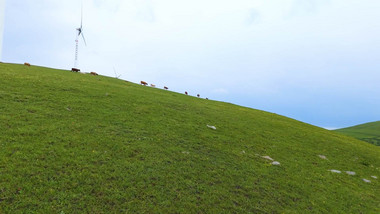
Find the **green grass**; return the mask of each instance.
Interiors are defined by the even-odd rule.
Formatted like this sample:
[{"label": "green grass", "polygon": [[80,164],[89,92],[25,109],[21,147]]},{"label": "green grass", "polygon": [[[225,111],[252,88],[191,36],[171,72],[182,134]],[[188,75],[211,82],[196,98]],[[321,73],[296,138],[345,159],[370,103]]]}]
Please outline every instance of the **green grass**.
[{"label": "green grass", "polygon": [[372,122],[346,128],[335,130],[336,132],[350,136],[373,144],[379,146],[380,146],[380,121],[376,121],[378,122]]},{"label": "green grass", "polygon": [[[380,151],[379,147],[336,133],[275,114],[216,101],[201,99],[163,90],[143,86],[108,77],[88,75],[40,67],[0,63],[0,213],[306,213],[380,213],[380,182],[370,176],[380,177]],[[330,169],[356,172],[356,176],[332,173]],[[271,165],[264,155],[268,155],[281,163],[280,167]],[[317,155],[325,155],[329,160],[320,159]],[[363,178],[370,179],[371,183],[363,183]],[[207,125],[214,125],[217,130],[209,129]]]}]

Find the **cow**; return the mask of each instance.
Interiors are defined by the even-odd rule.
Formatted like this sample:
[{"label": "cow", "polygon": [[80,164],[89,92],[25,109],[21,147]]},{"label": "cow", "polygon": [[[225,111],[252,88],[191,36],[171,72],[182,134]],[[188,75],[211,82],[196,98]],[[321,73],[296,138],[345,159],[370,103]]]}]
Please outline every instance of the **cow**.
[{"label": "cow", "polygon": [[164,86],[164,89],[168,90],[168,87]]},{"label": "cow", "polygon": [[32,65],[30,63],[26,62],[25,61],[24,65],[30,67]]},{"label": "cow", "polygon": [[185,94],[188,95],[188,93],[189,92],[185,91]]},{"label": "cow", "polygon": [[80,69],[76,68],[72,68],[72,70],[70,71],[75,72],[80,72]]},{"label": "cow", "polygon": [[198,99],[200,96],[200,94],[197,94]]},{"label": "cow", "polygon": [[151,85],[151,87],[155,88],[157,86],[153,84],[149,84]]},{"label": "cow", "polygon": [[140,84],[145,86],[149,84],[148,83],[144,81],[140,81]]},{"label": "cow", "polygon": [[207,96],[206,99],[207,100],[208,100]]},{"label": "cow", "polygon": [[90,72],[90,74],[95,76],[98,75],[96,72]]}]

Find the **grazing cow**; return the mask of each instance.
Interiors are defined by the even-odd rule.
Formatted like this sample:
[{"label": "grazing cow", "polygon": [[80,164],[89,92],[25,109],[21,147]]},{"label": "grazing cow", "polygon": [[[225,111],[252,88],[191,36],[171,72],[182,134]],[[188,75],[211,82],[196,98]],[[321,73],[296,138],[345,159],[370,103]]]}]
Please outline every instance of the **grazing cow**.
[{"label": "grazing cow", "polygon": [[145,86],[149,84],[148,83],[144,81],[141,81],[140,84]]},{"label": "grazing cow", "polygon": [[197,94],[198,99],[200,96],[200,94]]},{"label": "grazing cow", "polygon": [[96,76],[94,75],[99,75],[95,72],[90,72],[90,74]]},{"label": "grazing cow", "polygon": [[164,89],[168,90],[168,87],[164,86]]},{"label": "grazing cow", "polygon": [[153,86],[155,89],[156,85],[152,84],[150,84],[152,88]]},{"label": "grazing cow", "polygon": [[25,62],[24,65],[30,67],[32,65],[29,63]]},{"label": "grazing cow", "polygon": [[80,69],[76,68],[72,68],[72,70],[70,71],[75,72],[80,72]]},{"label": "grazing cow", "polygon": [[188,93],[189,92],[185,91],[185,94],[188,95]]}]

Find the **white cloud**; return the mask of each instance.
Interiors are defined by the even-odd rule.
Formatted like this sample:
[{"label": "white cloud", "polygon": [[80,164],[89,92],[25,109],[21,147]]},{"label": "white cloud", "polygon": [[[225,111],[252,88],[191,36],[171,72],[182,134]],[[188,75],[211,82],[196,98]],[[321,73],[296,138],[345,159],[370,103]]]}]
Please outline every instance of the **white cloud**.
[{"label": "white cloud", "polygon": [[249,25],[256,23],[257,23],[260,17],[260,14],[256,9],[252,8],[250,9],[249,9],[247,14],[246,23]]},{"label": "white cloud", "polygon": [[291,6],[291,8],[289,12],[289,15],[294,16],[313,14],[317,12],[323,4],[324,6],[326,3],[330,3],[330,0],[294,0]]}]

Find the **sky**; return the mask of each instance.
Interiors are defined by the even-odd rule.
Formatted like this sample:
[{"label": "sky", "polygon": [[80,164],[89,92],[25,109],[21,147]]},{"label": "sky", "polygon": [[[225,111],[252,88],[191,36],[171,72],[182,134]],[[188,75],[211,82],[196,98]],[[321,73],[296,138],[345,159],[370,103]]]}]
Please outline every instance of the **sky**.
[{"label": "sky", "polygon": [[0,61],[1,63],[2,55],[2,50],[1,52],[2,48],[3,36],[4,24],[4,20],[5,0],[0,0]]},{"label": "sky", "polygon": [[76,29],[81,24],[81,7],[83,3],[83,32],[87,46],[79,39],[78,67],[83,71],[97,73],[138,83],[143,80],[161,87],[168,86],[170,90],[182,93],[186,91],[191,95],[199,94],[204,98],[227,102],[275,113],[328,129],[339,128],[380,120],[380,1],[376,0],[199,0],[186,1],[166,0],[82,0],[18,0],[7,0],[5,7],[4,34],[1,61],[13,63],[27,62],[36,65],[70,70],[74,66]]}]

